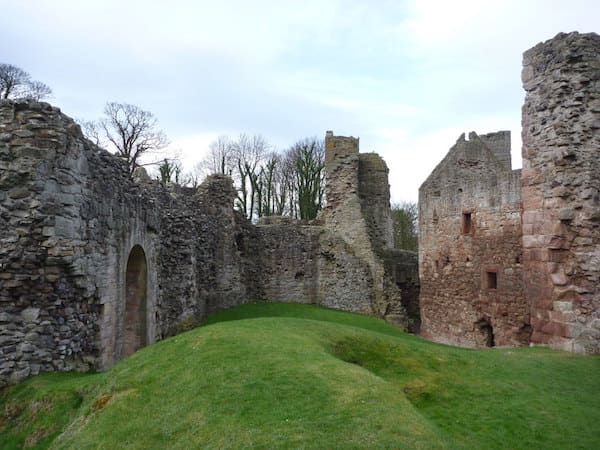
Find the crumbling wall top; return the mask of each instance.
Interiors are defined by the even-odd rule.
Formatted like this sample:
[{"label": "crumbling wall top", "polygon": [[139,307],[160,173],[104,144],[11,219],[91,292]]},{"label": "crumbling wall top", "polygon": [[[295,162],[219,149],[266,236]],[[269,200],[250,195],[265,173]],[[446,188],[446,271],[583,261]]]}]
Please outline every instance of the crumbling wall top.
[{"label": "crumbling wall top", "polygon": [[[564,77],[567,68],[572,71],[586,72],[589,74],[594,72],[588,70],[591,61],[599,61],[598,48],[600,44],[600,35],[593,33],[584,33],[573,32],[569,33],[559,33],[553,38],[539,44],[523,53],[522,81],[525,90],[530,91],[539,85],[538,75],[544,73],[552,73],[554,78]],[[585,84],[589,83],[590,79],[582,74],[579,81]],[[563,69],[557,71],[553,73],[554,69]]]},{"label": "crumbling wall top", "polygon": [[325,157],[326,164],[334,163],[337,160],[353,156],[358,155],[359,151],[359,138],[340,136],[334,136],[332,131],[327,131],[326,134],[325,144],[326,148]]}]

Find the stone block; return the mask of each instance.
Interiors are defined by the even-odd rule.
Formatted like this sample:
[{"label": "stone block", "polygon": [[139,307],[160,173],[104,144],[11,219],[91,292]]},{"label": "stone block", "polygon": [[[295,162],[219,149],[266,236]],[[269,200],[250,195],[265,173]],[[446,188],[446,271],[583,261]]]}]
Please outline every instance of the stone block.
[{"label": "stone block", "polygon": [[40,312],[40,308],[29,307],[31,308],[29,308],[24,309],[21,313],[21,316],[25,322],[32,322],[37,321]]}]

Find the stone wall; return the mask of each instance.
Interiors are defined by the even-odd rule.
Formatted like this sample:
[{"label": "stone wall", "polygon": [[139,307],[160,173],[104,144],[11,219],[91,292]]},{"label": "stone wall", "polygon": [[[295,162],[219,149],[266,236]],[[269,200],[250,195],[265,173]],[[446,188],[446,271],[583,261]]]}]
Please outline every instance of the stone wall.
[{"label": "stone wall", "polygon": [[[342,239],[355,255],[369,265],[372,283],[371,293],[368,303],[364,302],[364,312],[385,317],[406,328],[408,324],[406,312],[401,303],[400,291],[393,281],[393,274],[386,270],[381,252],[393,242],[393,233],[390,220],[391,214],[389,200],[388,169],[384,161],[376,154],[359,154],[359,139],[351,137],[334,136],[332,131],[327,131],[325,140],[326,184],[326,206],[320,216],[328,230]],[[387,185],[387,194],[382,192]]]},{"label": "stone wall", "polygon": [[394,247],[393,230],[393,224],[391,216],[390,203],[390,187],[388,183],[388,175],[389,171],[385,162],[380,156],[375,153],[359,153],[358,178],[358,190],[361,203],[361,208],[366,222],[369,235],[373,247],[376,252],[381,252],[382,249]]},{"label": "stone wall", "polygon": [[232,209],[235,191],[228,177],[210,176],[198,190],[168,189],[148,179],[136,183],[129,176],[125,161],[93,145],[83,137],[78,126],[58,109],[44,103],[4,100],[0,105],[0,353],[0,384],[17,380],[40,371],[103,368],[143,346],[199,323],[209,312],[262,296],[255,254],[257,244],[254,227]]},{"label": "stone wall", "polygon": [[558,35],[553,39],[535,46],[524,54],[522,78],[526,96],[523,108],[523,170],[522,174],[523,194],[523,258],[526,294],[531,306],[532,341],[578,352],[600,353],[600,35],[571,33]]},{"label": "stone wall", "polygon": [[[369,156],[377,165],[363,174],[361,184],[368,192],[360,195],[358,141],[352,138],[334,137],[346,154],[329,155],[328,164],[341,178],[329,184],[328,211],[312,225],[281,218],[270,218],[256,227],[232,207],[236,194],[230,177],[210,175],[198,189],[162,185],[138,170],[131,179],[126,162],[91,143],[82,136],[79,126],[49,104],[24,101],[0,101],[0,386],[43,371],[104,368],[144,346],[199,324],[210,312],[258,299],[317,303],[329,307],[379,315],[405,324],[404,308],[398,291],[374,249],[383,249],[386,211],[363,209],[372,194],[376,205],[389,210],[389,192],[386,198],[387,169],[379,157]],[[375,178],[371,185],[368,177],[372,172]]]},{"label": "stone wall", "polygon": [[211,312],[243,303],[251,299],[262,298],[260,269],[255,259],[257,252],[254,227],[233,210],[233,202],[236,195],[231,178],[219,175],[210,175],[196,191],[190,189],[183,192],[162,191],[159,203],[161,207],[160,248],[158,269],[159,289],[157,312],[157,338],[163,338],[197,325]]},{"label": "stone wall", "polygon": [[285,217],[268,217],[262,219],[258,226],[262,248],[261,261],[264,297],[271,301],[289,301],[301,303],[313,303],[332,308],[357,312],[370,313],[373,300],[373,282],[369,263],[356,255],[345,240],[322,225],[307,224]]},{"label": "stone wall", "polygon": [[461,138],[420,189],[420,258],[422,334],[432,339],[466,346],[544,344],[575,352],[600,354],[600,35],[574,33],[558,35],[524,53],[522,77],[526,96],[522,112],[523,171],[510,171],[509,136],[506,132]]},{"label": "stone wall", "polygon": [[[148,266],[154,267],[159,219],[155,208],[147,208],[148,196],[128,182],[125,163],[85,141],[77,124],[48,104],[4,101],[0,103],[0,285],[0,349],[1,355],[0,384],[42,371],[89,367],[109,363],[123,354],[125,305],[117,300],[125,296],[125,269],[130,250],[136,244],[144,247]],[[147,301],[151,308],[156,301],[156,272],[149,272]],[[148,315],[145,342],[154,340],[154,319]]]},{"label": "stone wall", "polygon": [[263,217],[258,227],[263,245],[261,259],[264,298],[274,301],[291,301],[301,303],[318,303],[319,277],[320,236],[323,227],[302,224],[290,217]]},{"label": "stone wall", "polygon": [[[266,298],[271,300],[308,302],[334,308],[382,316],[404,327],[408,325],[406,309],[401,300],[401,292],[394,280],[398,261],[392,258],[384,265],[384,253],[390,249],[393,238],[389,198],[388,170],[384,161],[375,153],[359,154],[359,140],[353,137],[335,136],[330,130],[326,136],[326,207],[314,224],[303,224],[288,218],[264,217],[259,224],[263,249],[261,264]],[[402,259],[402,267],[406,267],[406,259]]]},{"label": "stone wall", "polygon": [[421,281],[420,301],[421,315],[421,334],[429,339],[462,346],[524,345],[529,343],[529,311],[523,297],[521,258],[520,195],[520,171],[510,170],[510,132],[502,131],[480,136],[473,132],[466,141],[464,133],[419,189],[419,270]]},{"label": "stone wall", "polygon": [[399,249],[387,249],[384,254],[385,267],[393,282],[399,290],[401,295],[400,301],[407,319],[406,326],[408,331],[415,334],[419,334],[421,323],[419,298],[420,288],[420,284],[418,268],[418,253]]}]

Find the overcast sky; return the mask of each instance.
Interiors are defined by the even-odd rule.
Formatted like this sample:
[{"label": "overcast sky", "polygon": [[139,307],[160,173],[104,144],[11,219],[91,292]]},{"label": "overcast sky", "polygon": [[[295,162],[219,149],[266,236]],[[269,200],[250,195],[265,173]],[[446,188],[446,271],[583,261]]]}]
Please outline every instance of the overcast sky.
[{"label": "overcast sky", "polygon": [[520,167],[520,109],[524,99],[520,78],[522,52],[562,31],[600,32],[600,0],[540,1],[536,0],[478,1],[463,0],[353,1],[303,0],[299,1],[85,0],[0,0],[0,62],[15,64],[54,89],[51,102],[72,118],[98,119],[107,100],[132,103],[153,112],[175,148],[182,151],[184,166],[190,170],[204,155],[210,142],[220,134],[259,133],[280,150],[307,136],[324,137],[325,131],[360,137],[361,152],[377,151],[388,162],[393,201],[416,200],[419,187],[463,131],[483,133],[507,129],[513,132],[513,166]]}]

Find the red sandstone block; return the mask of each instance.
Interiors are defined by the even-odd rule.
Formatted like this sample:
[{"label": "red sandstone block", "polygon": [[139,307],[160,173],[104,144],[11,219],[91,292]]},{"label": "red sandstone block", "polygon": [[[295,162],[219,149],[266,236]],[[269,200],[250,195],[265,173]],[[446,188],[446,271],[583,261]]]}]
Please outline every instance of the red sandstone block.
[{"label": "red sandstone block", "polygon": [[541,241],[539,236],[535,234],[530,234],[532,235],[524,235],[522,239],[523,245],[524,248],[528,249],[537,248],[541,247],[541,246],[543,242]]},{"label": "red sandstone block", "polygon": [[531,343],[536,344],[548,344],[549,342],[549,336],[541,332],[541,331],[534,330],[531,336]]},{"label": "red sandstone block", "polygon": [[544,236],[544,246],[551,250],[558,249],[565,249],[569,247],[568,242],[561,236],[555,236],[548,235]]},{"label": "red sandstone block", "polygon": [[553,284],[557,286],[563,286],[567,284],[569,280],[565,274],[562,270],[559,271],[550,275]]},{"label": "red sandstone block", "polygon": [[566,322],[564,315],[561,311],[549,311],[549,317],[552,322],[562,323]]},{"label": "red sandstone block", "polygon": [[553,335],[557,335],[556,331],[560,328],[556,326],[556,322],[546,321],[543,322],[538,325],[538,330],[546,334]]},{"label": "red sandstone block", "polygon": [[543,197],[536,192],[535,193],[530,190],[523,190],[521,199],[522,203],[522,207],[524,211],[540,209],[543,207]]},{"label": "red sandstone block", "polygon": [[522,223],[525,224],[535,224],[537,221],[538,215],[537,211],[533,210],[525,210],[522,215]]},{"label": "red sandstone block", "polygon": [[[542,328],[547,322],[547,320],[532,316],[530,322],[533,329],[537,331],[542,329]],[[537,312],[536,310],[536,315],[537,315],[543,312]]]}]

